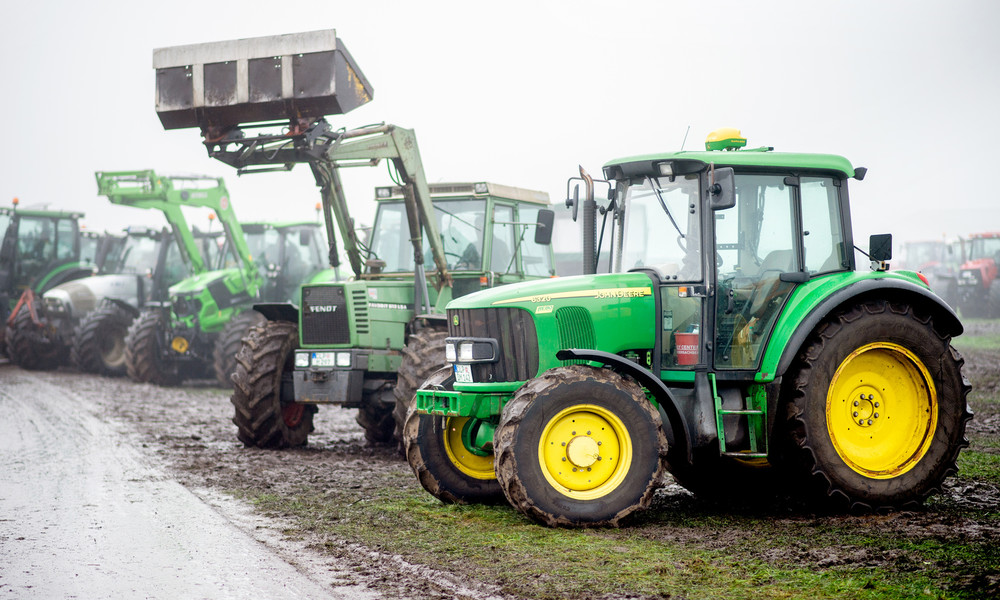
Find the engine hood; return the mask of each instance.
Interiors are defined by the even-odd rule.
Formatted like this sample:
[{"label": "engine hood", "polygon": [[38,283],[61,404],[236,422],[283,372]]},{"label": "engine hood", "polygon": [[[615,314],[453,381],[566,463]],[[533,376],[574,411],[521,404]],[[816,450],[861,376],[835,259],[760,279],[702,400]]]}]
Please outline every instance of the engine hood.
[{"label": "engine hood", "polygon": [[47,306],[60,305],[74,314],[81,315],[93,310],[103,299],[108,298],[123,301],[135,306],[139,305],[139,281],[140,275],[130,274],[114,274],[94,276],[76,280],[61,284],[47,291],[43,295]]},{"label": "engine hood", "polygon": [[573,276],[523,282],[480,291],[455,299],[448,304],[448,309],[458,309],[479,308],[493,306],[531,305],[563,299],[581,298],[605,299],[647,296],[652,294],[652,283],[649,277],[641,273],[619,273],[615,274],[589,275]]},{"label": "engine hood", "polygon": [[211,271],[192,276],[185,279],[170,287],[169,292],[170,296],[198,294],[207,288],[213,283],[220,281],[239,281],[241,278],[241,269],[233,268]]}]

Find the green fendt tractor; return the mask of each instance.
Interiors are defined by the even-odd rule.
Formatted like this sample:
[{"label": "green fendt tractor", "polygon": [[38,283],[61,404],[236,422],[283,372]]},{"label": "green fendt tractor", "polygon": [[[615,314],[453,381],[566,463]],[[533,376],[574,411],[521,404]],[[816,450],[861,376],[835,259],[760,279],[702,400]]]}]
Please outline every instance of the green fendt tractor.
[{"label": "green fendt tractor", "polygon": [[[201,127],[208,154],[246,173],[290,169],[296,164],[308,164],[321,191],[331,266],[338,267],[337,231],[341,236],[354,281],[303,286],[299,303],[256,304],[254,308],[269,320],[250,331],[237,355],[233,401],[239,438],[248,446],[281,447],[305,444],[313,426],[313,416],[320,403],[360,408],[358,419],[371,443],[391,442],[398,427],[392,415],[398,401],[403,409],[425,376],[445,363],[443,308],[450,299],[485,287],[552,275],[551,252],[542,239],[526,235],[527,230],[551,234],[551,216],[544,193],[486,183],[427,185],[414,132],[390,124],[334,131],[322,116],[345,113],[371,99],[373,92],[334,30],[154,50],[157,85],[157,111],[165,128]],[[397,186],[377,189],[377,211],[370,241],[359,239],[341,182],[340,168],[379,165],[384,159]],[[285,120],[282,131],[247,137],[242,125],[265,120]],[[245,70],[248,77],[242,81],[228,75]],[[547,226],[538,229],[539,214]]]},{"label": "green fendt tractor", "polygon": [[403,435],[408,461],[426,491],[446,502],[473,502],[505,497],[516,509],[542,523],[555,526],[612,525],[649,504],[664,469],[699,496],[738,502],[779,490],[855,508],[897,508],[924,501],[955,469],[970,414],[965,400],[970,388],[962,373],[963,360],[949,342],[964,330],[957,317],[916,272],[888,272],[891,236],[871,236],[872,273],[856,271],[847,182],[865,175],[842,156],[775,152],[770,148],[748,149],[736,130],[711,134],[705,149],[624,158],[607,163],[603,170],[611,192],[601,229],[610,232],[608,242],[595,241],[594,181],[584,176],[585,263],[593,274],[600,246],[611,249],[612,272],[515,285],[465,296],[448,305],[448,366],[435,373],[417,393]]},{"label": "green fendt tractor", "polygon": [[[88,248],[92,248],[95,257],[99,255],[90,237],[84,241],[79,222],[83,213],[42,210],[17,209],[19,201],[14,199],[12,208],[0,208],[0,328],[0,351],[5,351],[7,331],[23,302],[21,298],[27,290],[40,294],[61,283],[92,275],[97,264],[91,257]],[[89,254],[82,254],[85,249]]]},{"label": "green fendt tractor", "polygon": [[27,293],[25,305],[31,308],[31,314],[18,315],[12,325],[11,347],[16,349],[15,363],[30,369],[54,369],[71,357],[82,370],[110,375],[124,375],[124,337],[128,327],[147,302],[166,300],[166,289],[189,275],[206,271],[206,264],[218,255],[216,237],[199,234],[190,228],[182,211],[183,206],[214,206],[219,198],[205,200],[219,191],[207,189],[217,183],[215,179],[197,176],[169,177],[158,176],[152,171],[96,172],[99,194],[106,195],[113,204],[162,211],[171,229],[161,231],[147,228],[130,228],[124,237],[116,260],[104,265],[101,273],[55,286],[40,296]]},{"label": "green fendt tractor", "polygon": [[[331,146],[320,160],[307,159],[321,180],[329,237],[335,239],[332,223],[340,225],[355,281],[302,286],[300,304],[258,304],[253,307],[269,321],[250,331],[238,353],[232,399],[239,438],[248,446],[281,447],[305,444],[318,404],[336,404],[360,410],[357,419],[370,443],[389,443],[400,430],[405,409],[397,409],[398,422],[392,417],[397,405],[405,408],[418,385],[445,362],[443,308],[449,299],[487,287],[553,275],[550,249],[525,232],[536,227],[539,213],[548,212],[545,193],[483,182],[427,185],[413,132],[390,125],[338,133],[328,132],[312,137],[317,143]],[[334,184],[341,160],[391,159],[401,186],[376,189],[377,212],[367,245],[357,237],[340,184]],[[243,149],[213,150],[214,157],[296,162],[300,158],[273,152],[267,139],[248,140],[258,150],[248,153]],[[314,127],[327,128],[321,120]]]}]

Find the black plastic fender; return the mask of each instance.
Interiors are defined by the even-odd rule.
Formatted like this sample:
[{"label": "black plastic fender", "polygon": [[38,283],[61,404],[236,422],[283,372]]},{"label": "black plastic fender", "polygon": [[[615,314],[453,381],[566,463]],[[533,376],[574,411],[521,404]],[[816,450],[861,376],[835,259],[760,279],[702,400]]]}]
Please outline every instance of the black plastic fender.
[{"label": "black plastic fender", "polygon": [[299,309],[297,305],[290,303],[259,303],[253,305],[252,309],[260,313],[269,321],[286,321],[298,324],[299,320]]}]

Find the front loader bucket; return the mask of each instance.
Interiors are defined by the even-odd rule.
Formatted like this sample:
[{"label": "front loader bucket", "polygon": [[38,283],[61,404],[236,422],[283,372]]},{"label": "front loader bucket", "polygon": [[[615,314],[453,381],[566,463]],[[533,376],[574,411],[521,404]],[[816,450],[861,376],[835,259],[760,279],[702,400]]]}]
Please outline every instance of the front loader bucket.
[{"label": "front loader bucket", "polygon": [[309,32],[161,48],[153,51],[153,66],[156,72],[156,109],[164,129],[200,127],[206,133],[219,132],[241,124],[265,121],[310,119],[332,114],[344,114],[371,100],[373,89],[333,29]]}]

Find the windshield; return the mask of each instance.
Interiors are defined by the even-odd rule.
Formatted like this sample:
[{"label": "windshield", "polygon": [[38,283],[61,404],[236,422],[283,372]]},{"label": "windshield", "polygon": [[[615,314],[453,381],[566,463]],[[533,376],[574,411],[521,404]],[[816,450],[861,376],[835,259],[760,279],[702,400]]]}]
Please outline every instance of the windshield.
[{"label": "windshield", "polygon": [[971,240],[969,255],[970,260],[985,258],[996,258],[1000,257],[1000,237],[994,238],[976,238]]},{"label": "windshield", "polygon": [[138,274],[145,273],[147,269],[155,269],[159,248],[159,242],[151,237],[141,236],[128,236],[121,254],[122,255],[120,273]]},{"label": "windshield", "polygon": [[621,270],[652,269],[664,280],[696,281],[701,279],[700,236],[699,179],[696,175],[675,178],[673,182],[665,177],[644,179],[633,183],[626,190],[624,204],[624,232],[621,258]]},{"label": "windshield", "polygon": [[96,264],[98,249],[100,242],[100,238],[91,236],[81,236],[80,243],[80,262],[90,265]]},{"label": "windshield", "polygon": [[[480,270],[482,262],[483,236],[485,209],[485,201],[455,200],[434,202],[438,231],[443,243],[445,257],[449,270]],[[380,203],[374,225],[370,248],[372,256],[385,262],[384,272],[410,272],[414,271],[412,246],[410,241],[404,203]],[[425,267],[433,268],[433,256],[425,239],[424,254]]]},{"label": "windshield", "polygon": [[282,271],[285,277],[289,282],[296,283],[304,282],[311,274],[323,269],[325,265],[318,241],[320,231],[319,227],[305,226],[289,227],[283,230],[284,244]]}]

